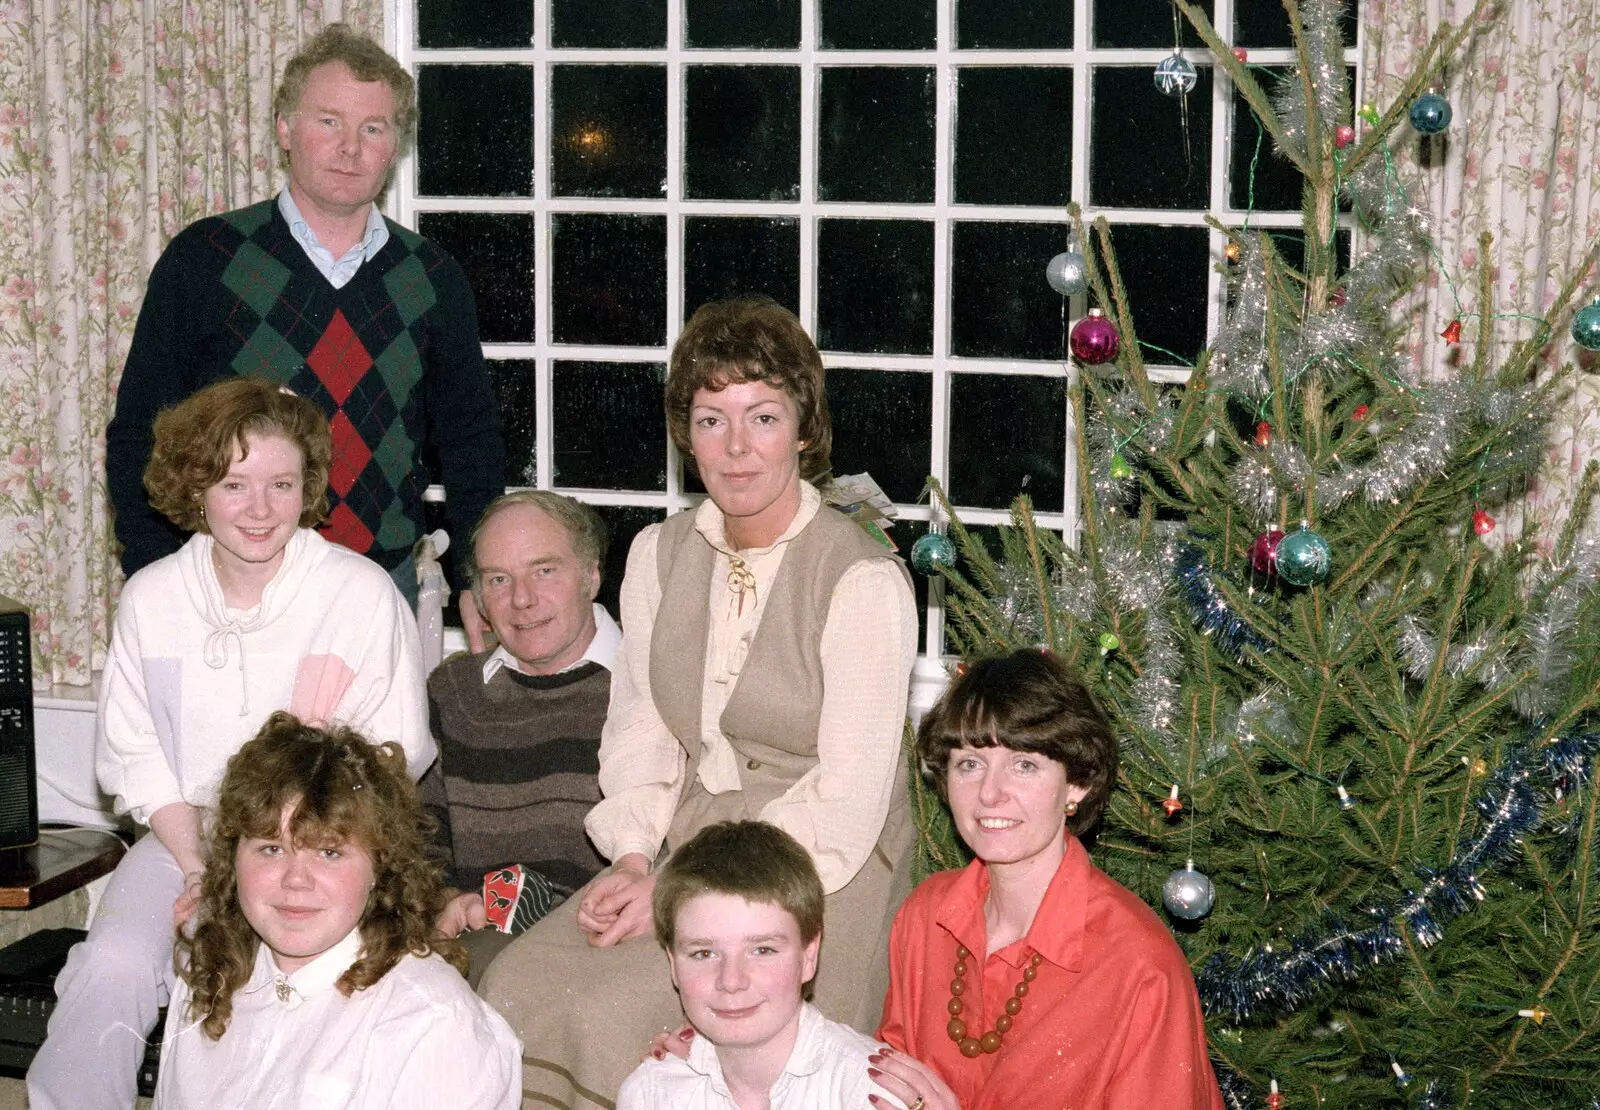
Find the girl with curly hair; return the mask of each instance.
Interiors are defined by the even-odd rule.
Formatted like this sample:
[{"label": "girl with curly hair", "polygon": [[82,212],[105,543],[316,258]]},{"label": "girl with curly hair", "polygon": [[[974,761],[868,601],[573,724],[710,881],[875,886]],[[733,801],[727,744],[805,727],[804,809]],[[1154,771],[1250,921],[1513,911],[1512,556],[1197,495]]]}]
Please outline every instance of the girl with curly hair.
[{"label": "girl with curly hair", "polygon": [[327,513],[331,439],[328,422],[317,405],[266,380],[238,376],[213,384],[158,416],[145,484],[152,504],[179,529],[194,533],[181,549],[134,573],[119,596],[97,714],[96,765],[100,782],[119,812],[150,828],[118,865],[86,940],[74,948],[56,986],[59,1000],[27,1079],[32,1110],[125,1110],[134,1103],[138,1063],[171,984],[173,926],[190,916],[206,861],[202,828],[227,761],[274,710],[287,709],[308,720],[337,721],[401,745],[418,777],[436,754],[428,728],[420,645],[414,618],[387,573],[373,562],[325,539],[313,528]]},{"label": "girl with curly hair", "polygon": [[209,836],[209,854],[192,935],[177,940],[180,982],[172,997],[155,1101],[158,1110],[204,1110],[222,1105],[281,1110],[306,1108],[512,1110],[521,1105],[520,1044],[503,1019],[473,994],[462,977],[466,953],[432,928],[445,899],[438,867],[425,858],[428,824],[397,745],[374,746],[350,729],[314,727],[278,711],[228,763]]}]

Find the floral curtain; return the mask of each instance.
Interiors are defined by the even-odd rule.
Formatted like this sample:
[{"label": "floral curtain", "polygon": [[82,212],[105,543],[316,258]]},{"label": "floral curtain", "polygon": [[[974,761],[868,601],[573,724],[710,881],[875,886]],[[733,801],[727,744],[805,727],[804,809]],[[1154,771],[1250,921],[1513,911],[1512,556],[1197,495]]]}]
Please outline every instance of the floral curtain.
[{"label": "floral curtain", "polygon": [[[1450,346],[1439,334],[1453,318],[1478,312],[1479,232],[1493,233],[1494,308],[1502,352],[1534,332],[1532,319],[1546,312],[1600,232],[1600,9],[1593,0],[1500,0],[1496,18],[1479,29],[1442,90],[1453,107],[1453,120],[1443,136],[1427,139],[1411,136],[1394,144],[1396,157],[1415,176],[1434,222],[1440,271],[1407,303],[1409,354],[1424,378],[1448,375],[1464,359],[1471,359],[1476,317],[1466,316],[1461,346]],[[1567,313],[1543,347],[1544,374],[1570,362],[1578,367],[1553,424],[1544,467],[1524,500],[1523,511],[1540,529],[1540,544],[1548,544],[1571,510],[1578,479],[1588,459],[1600,457],[1600,361],[1571,342]],[[1471,15],[1474,0],[1363,0],[1363,98],[1385,108],[1414,66],[1414,60],[1442,20],[1459,23]],[[1592,273],[1580,306],[1595,295],[1595,277]],[[1502,521],[1509,533],[1519,522]],[[1600,530],[1592,515],[1588,531]]]},{"label": "floral curtain", "polygon": [[104,480],[104,432],[149,269],[165,243],[189,221],[269,196],[278,186],[271,98],[276,76],[301,43],[328,22],[341,18],[381,39],[385,22],[381,0],[0,0],[0,592],[32,609],[34,682],[85,684],[101,664],[118,580]]}]

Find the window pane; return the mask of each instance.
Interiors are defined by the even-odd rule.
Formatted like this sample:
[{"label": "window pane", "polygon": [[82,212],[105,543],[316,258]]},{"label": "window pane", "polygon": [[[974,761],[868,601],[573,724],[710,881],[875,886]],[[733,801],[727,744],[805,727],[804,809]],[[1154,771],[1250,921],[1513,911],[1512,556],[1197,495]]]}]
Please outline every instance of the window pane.
[{"label": "window pane", "polygon": [[519,65],[460,66],[424,65],[418,67],[419,116],[417,137],[418,193],[423,195],[478,196],[531,196],[533,191],[533,68]]},{"label": "window pane", "polygon": [[826,201],[929,203],[934,195],[934,150],[935,70],[923,67],[830,67],[822,70],[818,144],[818,197]]},{"label": "window pane", "polygon": [[1072,47],[1074,8],[1072,0],[958,0],[956,10],[958,47],[962,49],[1039,49]]},{"label": "window pane", "polygon": [[1211,262],[1206,228],[1116,224],[1111,226],[1113,247],[1134,316],[1134,323],[1147,362],[1174,365],[1174,353],[1184,364],[1192,364],[1205,342],[1208,272]]},{"label": "window pane", "polygon": [[[1302,230],[1295,228],[1280,228],[1269,231],[1275,249],[1284,263],[1297,270],[1303,270],[1305,263],[1305,238]],[[1338,256],[1340,272],[1348,269],[1351,259],[1351,242],[1350,233],[1346,228],[1335,232],[1335,246]],[[1232,229],[1236,235],[1257,235],[1261,229],[1244,230]]]},{"label": "window pane", "polygon": [[[1280,0],[1234,0],[1235,30],[1233,42],[1250,47],[1291,47],[1292,39],[1287,14]],[[1342,22],[1344,42],[1349,46],[1355,45],[1357,29],[1356,0],[1346,0]]]},{"label": "window pane", "polygon": [[664,66],[558,65],[552,69],[552,193],[561,196],[660,197],[665,191],[666,139],[666,74]]},{"label": "window pane", "polygon": [[1062,359],[1064,299],[1050,288],[1043,275],[1049,258],[1066,249],[1067,229],[1062,225],[1038,223],[998,223],[959,221],[952,225],[952,351],[956,356]]},{"label": "window pane", "polygon": [[[1304,178],[1291,162],[1277,153],[1273,142],[1236,88],[1233,92],[1233,139],[1229,170],[1229,205],[1237,210],[1300,210]],[[1255,67],[1254,75],[1269,94],[1290,71],[1288,67]]]},{"label": "window pane", "polygon": [[1196,209],[1208,206],[1210,170],[1211,66],[1199,65],[1197,87],[1185,97],[1167,97],[1154,87],[1154,67],[1094,67],[1092,88],[1090,186],[1094,204],[1121,207]]},{"label": "window pane", "polygon": [[418,43],[422,48],[527,47],[533,42],[533,5],[524,0],[417,0]]},{"label": "window pane", "polygon": [[962,67],[958,72],[958,94],[955,187],[955,201],[969,204],[1060,206],[1070,199],[1073,75],[1071,69],[1038,67]]},{"label": "window pane", "polygon": [[552,281],[554,342],[563,343],[656,346],[665,342],[665,217],[575,213],[552,215]]},{"label": "window pane", "polygon": [[487,342],[533,342],[535,337],[534,252],[534,218],[533,214],[501,213],[440,212],[418,214],[418,231],[442,245],[464,268],[474,293],[481,341]]},{"label": "window pane", "polygon": [[799,67],[790,66],[718,66],[687,66],[685,78],[685,190],[690,198],[792,201],[799,197]]},{"label": "window pane", "polygon": [[859,369],[829,368],[826,372],[826,390],[834,434],[832,449],[833,472],[838,475],[868,471],[890,499],[901,504],[918,502],[931,465],[932,376],[928,373]]},{"label": "window pane", "polygon": [[666,435],[663,401],[664,365],[658,364],[579,362],[558,361],[553,364],[553,485],[566,488],[619,489],[665,491]]},{"label": "window pane", "polygon": [[818,0],[818,10],[821,22],[821,44],[824,49],[903,50],[925,50],[935,48],[936,12],[934,0]]},{"label": "window pane", "polygon": [[536,396],[536,363],[532,360],[497,360],[488,360],[488,368],[499,406],[505,450],[506,466],[504,482],[506,486],[536,486],[536,441],[537,419]]},{"label": "window pane", "polygon": [[799,0],[685,0],[686,44],[692,48],[754,48],[795,49],[799,46],[801,23],[801,6]]},{"label": "window pane", "polygon": [[963,374],[952,375],[950,385],[950,497],[956,505],[1005,509],[1018,494],[1028,493],[1038,511],[1055,512],[1062,510],[1066,407],[1066,379],[1025,375]]},{"label": "window pane", "polygon": [[666,42],[666,4],[664,0],[552,0],[552,44],[559,48],[662,48]]},{"label": "window pane", "polygon": [[792,219],[690,217],[685,224],[685,319],[707,301],[751,294],[764,294],[796,313],[799,305],[799,221]]},{"label": "window pane", "polygon": [[619,617],[618,597],[629,549],[637,534],[651,524],[662,521],[666,514],[662,510],[642,507],[597,505],[593,506],[607,526],[609,541],[602,571],[602,582],[596,600],[608,610],[615,619]]},{"label": "window pane", "polygon": [[[1175,4],[1130,3],[1126,0],[1094,0],[1092,38],[1095,46],[1117,48],[1172,48],[1176,34],[1181,35],[1182,44],[1188,47],[1203,47],[1203,41],[1186,18],[1178,11]],[[1214,20],[1214,7],[1210,0],[1200,0],[1197,4],[1209,20]]]},{"label": "window pane", "polygon": [[820,220],[818,227],[818,345],[827,350],[886,353],[927,354],[932,353],[932,295],[933,223],[907,220]]}]

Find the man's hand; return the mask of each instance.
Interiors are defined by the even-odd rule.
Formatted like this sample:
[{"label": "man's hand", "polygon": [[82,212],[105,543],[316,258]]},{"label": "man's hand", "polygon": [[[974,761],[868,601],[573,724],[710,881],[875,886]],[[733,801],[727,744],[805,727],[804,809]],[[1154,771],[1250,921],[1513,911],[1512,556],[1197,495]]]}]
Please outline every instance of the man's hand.
[{"label": "man's hand", "polygon": [[578,914],[578,923],[592,946],[607,947],[646,933],[651,927],[651,898],[656,878],[648,872],[648,861],[642,856],[631,854],[618,861],[613,872],[592,884],[581,901]]},{"label": "man's hand", "polygon": [[487,648],[486,633],[489,627],[479,612],[474,595],[470,589],[464,589],[459,592],[457,599],[458,609],[471,653],[476,654],[483,652]]},{"label": "man's hand", "polygon": [[456,895],[446,905],[435,924],[438,931],[447,937],[454,938],[464,931],[480,929],[486,926],[487,920],[482,894],[478,892],[469,892]]}]

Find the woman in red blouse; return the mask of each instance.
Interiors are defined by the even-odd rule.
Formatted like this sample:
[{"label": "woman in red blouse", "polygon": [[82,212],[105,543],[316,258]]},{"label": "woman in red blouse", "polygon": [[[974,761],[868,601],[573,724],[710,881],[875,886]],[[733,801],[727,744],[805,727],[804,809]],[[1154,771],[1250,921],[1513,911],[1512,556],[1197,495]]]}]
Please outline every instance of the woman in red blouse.
[{"label": "woman in red blouse", "polygon": [[[1105,1110],[1223,1110],[1208,1057],[1202,1014],[1188,963],[1161,919],[1140,899],[1096,868],[1075,836],[1098,820],[1116,775],[1116,742],[1088,692],[1053,655],[1029,650],[976,662],[956,680],[920,724],[917,747],[922,766],[950,805],[958,833],[978,858],[965,869],[930,876],[907,900],[896,917],[890,951],[890,985],[878,1037],[890,1047],[873,1058],[872,1077],[912,1110],[1009,1110],[1017,1106]],[[873,1095],[875,1106],[895,1106]]]}]

